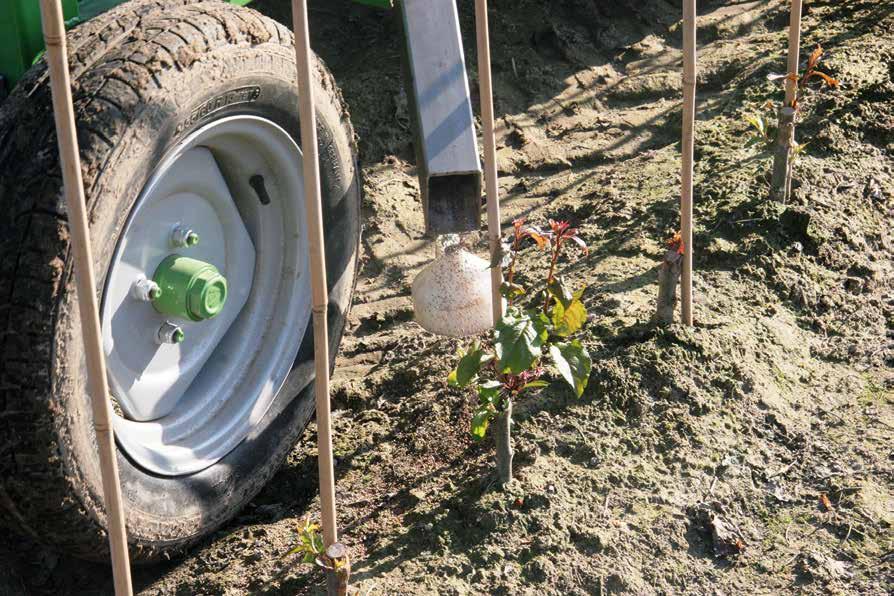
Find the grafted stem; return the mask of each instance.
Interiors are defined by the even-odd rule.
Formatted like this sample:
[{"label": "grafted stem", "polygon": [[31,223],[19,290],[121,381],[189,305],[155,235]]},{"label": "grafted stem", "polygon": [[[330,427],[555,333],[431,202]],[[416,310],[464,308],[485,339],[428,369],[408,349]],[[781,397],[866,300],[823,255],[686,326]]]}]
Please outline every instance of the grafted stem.
[{"label": "grafted stem", "polygon": [[334,543],[328,547],[324,556],[327,584],[327,596],[347,596],[349,580],[351,571],[347,548],[341,543]]},{"label": "grafted stem", "polygon": [[504,401],[504,409],[495,417],[495,426],[496,462],[498,470],[500,484],[504,485],[510,481],[513,476],[512,465],[514,453],[511,440],[512,408],[512,401],[507,397]]},{"label": "grafted stem", "polygon": [[660,324],[668,325],[673,323],[677,297],[677,288],[681,274],[682,264],[682,256],[677,248],[668,248],[659,270],[659,291],[657,304],[656,319]]},{"label": "grafted stem", "polygon": [[794,153],[794,124],[796,111],[793,107],[783,106],[779,112],[779,122],[771,182],[771,198],[776,201],[787,202],[790,196],[791,188],[792,168]]}]

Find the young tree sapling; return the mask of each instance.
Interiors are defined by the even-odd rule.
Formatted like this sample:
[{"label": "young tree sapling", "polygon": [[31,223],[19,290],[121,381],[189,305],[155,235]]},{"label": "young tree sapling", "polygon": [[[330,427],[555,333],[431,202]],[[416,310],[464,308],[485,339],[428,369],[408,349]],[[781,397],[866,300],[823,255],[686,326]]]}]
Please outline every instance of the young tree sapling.
[{"label": "young tree sapling", "polygon": [[787,86],[794,86],[794,92],[787,91],[787,97],[792,96],[790,101],[784,101],[779,111],[776,133],[776,143],[771,181],[771,199],[787,203],[791,191],[792,167],[794,159],[803,149],[804,145],[800,145],[794,140],[795,120],[803,94],[813,79],[820,79],[824,85],[834,88],[839,86],[838,80],[821,71],[817,67],[823,54],[823,48],[819,46],[809,56],[804,73],[800,77],[796,71],[783,75],[770,75],[769,79],[784,79]]},{"label": "young tree sapling", "polygon": [[[501,293],[507,301],[507,311],[484,342],[477,340],[460,352],[457,366],[448,376],[448,385],[455,387],[474,387],[478,401],[471,420],[471,436],[476,440],[483,439],[492,420],[495,427],[496,458],[499,480],[503,485],[512,478],[511,420],[513,403],[524,392],[544,387],[548,384],[543,378],[550,363],[579,398],[587,385],[592,364],[590,356],[579,340],[572,338],[587,320],[587,311],[581,299],[584,289],[572,292],[562,277],[557,274],[557,266],[568,242],[576,243],[586,254],[587,246],[568,222],[549,220],[549,231],[525,224],[524,218],[513,223],[513,233],[504,248],[507,270]],[[517,257],[523,241],[533,240],[541,250],[547,250],[550,258],[549,272],[534,294],[516,282]]]}]

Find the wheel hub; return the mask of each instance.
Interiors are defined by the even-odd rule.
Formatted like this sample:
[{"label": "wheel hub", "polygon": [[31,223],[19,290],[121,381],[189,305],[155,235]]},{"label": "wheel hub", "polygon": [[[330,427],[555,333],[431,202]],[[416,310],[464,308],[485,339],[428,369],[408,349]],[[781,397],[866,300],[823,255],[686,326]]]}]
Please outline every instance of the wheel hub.
[{"label": "wheel hub", "polygon": [[216,317],[223,309],[227,294],[227,281],[214,265],[195,259],[174,254],[165,258],[156,269],[153,279],[160,289],[160,295],[153,301],[153,305],[159,313],[190,319],[197,322]]}]

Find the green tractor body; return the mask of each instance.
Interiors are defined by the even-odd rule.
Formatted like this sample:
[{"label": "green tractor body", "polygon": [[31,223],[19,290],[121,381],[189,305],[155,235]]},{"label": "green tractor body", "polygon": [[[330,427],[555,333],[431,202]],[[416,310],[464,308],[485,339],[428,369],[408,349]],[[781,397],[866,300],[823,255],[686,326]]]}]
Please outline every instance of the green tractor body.
[{"label": "green tractor body", "polygon": [[[12,89],[21,77],[43,53],[44,45],[41,24],[39,3],[35,0],[4,0],[0,5],[0,101]],[[126,1],[122,0],[61,0],[66,21],[69,27],[89,20],[97,15]],[[356,3],[384,8],[391,7],[391,0],[352,0]],[[248,4],[253,0],[228,0],[229,3],[242,6]]]}]

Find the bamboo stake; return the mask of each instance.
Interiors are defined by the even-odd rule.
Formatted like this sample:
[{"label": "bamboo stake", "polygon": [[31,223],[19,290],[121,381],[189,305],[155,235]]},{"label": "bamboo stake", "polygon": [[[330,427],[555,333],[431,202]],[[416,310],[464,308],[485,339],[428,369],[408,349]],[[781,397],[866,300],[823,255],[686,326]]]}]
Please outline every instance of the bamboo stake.
[{"label": "bamboo stake", "polygon": [[306,0],[292,0],[293,23],[297,63],[299,96],[299,112],[303,158],[304,187],[310,257],[314,333],[316,418],[318,429],[318,462],[320,482],[321,518],[325,545],[328,547],[338,542],[337,528],[329,396],[329,352],[327,310],[328,306],[328,296],[325,263],[317,134],[313,92],[313,76]]},{"label": "bamboo stake", "polygon": [[790,18],[789,41],[787,65],[787,75],[785,89],[785,106],[791,107],[796,97],[797,89],[797,79],[799,60],[799,51],[802,7],[802,0],[792,0],[792,4]]},{"label": "bamboo stake", "polygon": [[694,131],[696,72],[696,0],[683,0],[683,110],[682,139],[682,178],[681,201],[681,233],[684,249],[682,268],[681,298],[682,302],[682,320],[685,325],[693,326],[692,291],[692,283],[693,249],[692,245],[693,187]]},{"label": "bamboo stake", "polygon": [[779,112],[779,123],[777,135],[777,146],[774,156],[773,169],[771,177],[771,196],[774,200],[786,202],[790,196],[796,111],[793,106],[797,96],[797,84],[802,6],[802,0],[792,0],[788,45],[787,70],[785,82],[785,100]]},{"label": "bamboo stake", "polygon": [[503,304],[501,290],[503,280],[502,269],[500,265],[501,239],[501,226],[499,196],[499,187],[496,152],[490,47],[487,8],[487,0],[476,0],[475,5],[480,102],[483,131],[488,233],[491,256],[491,263],[497,263],[491,269],[493,316],[494,324],[500,321],[503,315]]},{"label": "bamboo stake", "polygon": [[132,595],[132,587],[123,503],[118,471],[104,355],[102,348],[95,279],[72,96],[67,54],[66,34],[61,3],[57,0],[39,0],[52,95],[52,99],[62,173],[81,322],[88,375],[88,392],[90,396],[100,463],[103,495],[107,516],[115,593],[119,596]]}]

